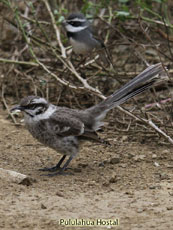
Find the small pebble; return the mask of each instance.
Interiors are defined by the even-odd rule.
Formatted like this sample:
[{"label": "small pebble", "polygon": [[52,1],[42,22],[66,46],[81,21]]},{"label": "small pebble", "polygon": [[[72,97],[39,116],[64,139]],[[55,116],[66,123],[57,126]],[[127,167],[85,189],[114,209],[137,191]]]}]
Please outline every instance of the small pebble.
[{"label": "small pebble", "polygon": [[121,137],[121,141],[123,141],[123,142],[128,140],[128,136],[124,135]]},{"label": "small pebble", "polygon": [[133,158],[134,160],[134,161],[138,162],[144,160],[144,158],[147,156],[143,155],[137,155]]},{"label": "small pebble", "polygon": [[109,185],[109,183],[107,182],[105,182],[102,184],[104,187],[108,187]]},{"label": "small pebble", "polygon": [[88,165],[88,163],[80,163],[79,162],[78,167],[86,168]]},{"label": "small pebble", "polygon": [[173,192],[169,192],[169,195],[172,196],[173,196]]},{"label": "small pebble", "polygon": [[56,191],[56,195],[60,197],[64,197],[64,195],[58,191],[57,193]]},{"label": "small pebble", "polygon": [[156,189],[156,186],[155,185],[151,185],[150,187],[149,185],[149,189]]},{"label": "small pebble", "polygon": [[110,164],[118,164],[120,161],[120,157],[121,156],[118,155],[114,156],[114,157],[110,159]]},{"label": "small pebble", "polygon": [[156,153],[155,155],[154,153],[152,156],[152,159],[156,159],[157,157]]},{"label": "small pebble", "polygon": [[74,172],[78,172],[76,173],[82,172],[81,168],[74,168]]},{"label": "small pebble", "polygon": [[101,164],[100,162],[98,166],[100,167],[104,167],[105,166],[104,162],[101,162]]},{"label": "small pebble", "polygon": [[163,173],[160,174],[160,179],[162,180],[169,179],[169,176],[167,174]]},{"label": "small pebble", "polygon": [[169,206],[168,205],[167,210],[173,210],[173,206]]},{"label": "small pebble", "polygon": [[41,209],[47,209],[47,207],[43,204],[41,204]]},{"label": "small pebble", "polygon": [[154,161],[154,166],[159,167],[160,166],[159,163],[155,162]]},{"label": "small pebble", "polygon": [[162,154],[169,154],[169,150],[166,150],[166,149],[162,151]]},{"label": "small pebble", "polygon": [[145,211],[145,209],[143,208],[139,208],[138,210],[137,208],[137,213],[141,213]]},{"label": "small pebble", "polygon": [[116,183],[117,181],[117,175],[115,174],[113,175],[112,176],[109,181],[111,183]]}]

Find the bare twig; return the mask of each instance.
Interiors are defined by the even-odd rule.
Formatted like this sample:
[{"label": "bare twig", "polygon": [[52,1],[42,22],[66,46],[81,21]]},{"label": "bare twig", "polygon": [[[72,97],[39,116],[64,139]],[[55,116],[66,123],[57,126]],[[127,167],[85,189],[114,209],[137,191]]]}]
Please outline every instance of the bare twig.
[{"label": "bare twig", "polygon": [[101,96],[101,92],[97,89],[94,88],[88,84],[86,80],[81,77],[79,73],[78,73],[73,65],[69,59],[64,60],[62,60],[66,58],[66,56],[65,49],[60,39],[60,32],[57,26],[53,15],[51,9],[47,0],[44,0],[44,2],[48,11],[49,15],[50,15],[52,24],[55,31],[58,43],[61,49],[62,57],[58,57],[61,61],[74,75],[83,85],[83,88],[88,90],[89,91],[93,92],[95,94],[100,94]]},{"label": "bare twig", "polygon": [[56,35],[57,41],[61,50],[62,57],[64,58],[68,57],[66,55],[66,53],[65,49],[61,41],[60,37],[60,33],[59,29],[56,25],[55,19],[53,15],[49,4],[47,0],[43,0],[50,16],[51,18],[52,25],[55,31]]},{"label": "bare twig", "polygon": [[2,87],[2,91],[1,95],[3,103],[8,113],[12,119],[15,124],[17,124],[17,122],[13,114],[11,112],[10,114],[10,109],[9,109],[5,99],[4,94],[5,85],[3,83]]},{"label": "bare twig", "polygon": [[12,60],[8,59],[0,58],[0,62],[4,63],[13,64],[27,65],[34,66],[38,67],[39,65],[37,63],[31,62],[22,61]]}]

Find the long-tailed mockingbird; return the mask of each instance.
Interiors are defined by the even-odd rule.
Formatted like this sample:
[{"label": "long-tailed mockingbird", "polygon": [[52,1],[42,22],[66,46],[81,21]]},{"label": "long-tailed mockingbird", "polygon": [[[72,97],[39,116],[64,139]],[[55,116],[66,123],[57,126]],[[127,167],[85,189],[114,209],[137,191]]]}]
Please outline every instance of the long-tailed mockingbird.
[{"label": "long-tailed mockingbird", "polygon": [[[45,145],[57,151],[63,155],[62,157],[56,166],[52,168],[45,168],[42,170],[46,171],[55,172],[51,175],[62,174],[71,161],[77,154],[79,151],[80,143],[86,139],[103,143],[102,139],[99,138],[97,131],[104,125],[103,120],[108,111],[116,107],[151,87],[155,83],[166,78],[163,77],[164,69],[161,63],[152,65],[119,89],[100,103],[84,110],[70,109],[70,108],[55,106],[43,98],[36,96],[28,96],[22,99],[19,105],[16,106],[10,111],[19,110],[24,113],[24,118],[25,124],[32,136]],[[67,156],[69,156],[69,158],[61,168],[60,166]]]}]

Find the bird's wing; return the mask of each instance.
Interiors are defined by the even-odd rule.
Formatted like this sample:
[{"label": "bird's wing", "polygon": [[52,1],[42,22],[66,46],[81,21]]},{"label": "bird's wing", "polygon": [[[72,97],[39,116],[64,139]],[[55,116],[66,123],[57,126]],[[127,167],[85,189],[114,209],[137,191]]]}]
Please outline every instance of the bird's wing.
[{"label": "bird's wing", "polygon": [[102,138],[100,138],[98,134],[94,131],[92,130],[86,129],[82,135],[78,137],[80,138],[78,139],[88,140],[92,140],[92,141],[108,145],[110,145],[110,143]]},{"label": "bird's wing", "polygon": [[70,136],[78,136],[83,134],[84,130],[84,123],[77,118],[73,116],[70,114],[59,113],[57,112],[50,116],[49,119],[47,119],[44,121],[46,125],[46,127],[50,132],[54,132],[57,136],[63,136],[61,137]]},{"label": "bird's wing", "polygon": [[91,39],[94,39],[97,43],[98,41],[98,43],[100,47],[101,48],[105,48],[104,42],[102,41],[100,37],[95,34],[91,33],[90,34]]}]

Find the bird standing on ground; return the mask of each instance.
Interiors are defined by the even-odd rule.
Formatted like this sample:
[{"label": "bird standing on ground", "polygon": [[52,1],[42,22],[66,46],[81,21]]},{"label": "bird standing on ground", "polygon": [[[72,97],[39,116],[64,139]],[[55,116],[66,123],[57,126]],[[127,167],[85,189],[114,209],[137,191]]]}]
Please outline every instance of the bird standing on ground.
[{"label": "bird standing on ground", "polygon": [[[28,96],[22,99],[19,105],[14,107],[11,111],[18,110],[22,111],[24,114],[24,121],[28,130],[32,135],[32,136],[45,145],[57,151],[63,155],[62,157],[56,166],[52,168],[44,168],[43,171],[55,172],[49,175],[63,174],[69,164],[79,151],[80,143],[86,139],[103,143],[102,139],[99,138],[97,132],[104,124],[102,121],[107,113],[107,112],[146,90],[152,86],[157,82],[161,80],[165,80],[164,68],[163,68],[161,63],[149,67],[133,79],[112,94],[100,103],[84,110],[79,110],[56,106],[50,103],[43,98],[36,96]],[[61,168],[61,166],[67,155],[69,158]]]}]

